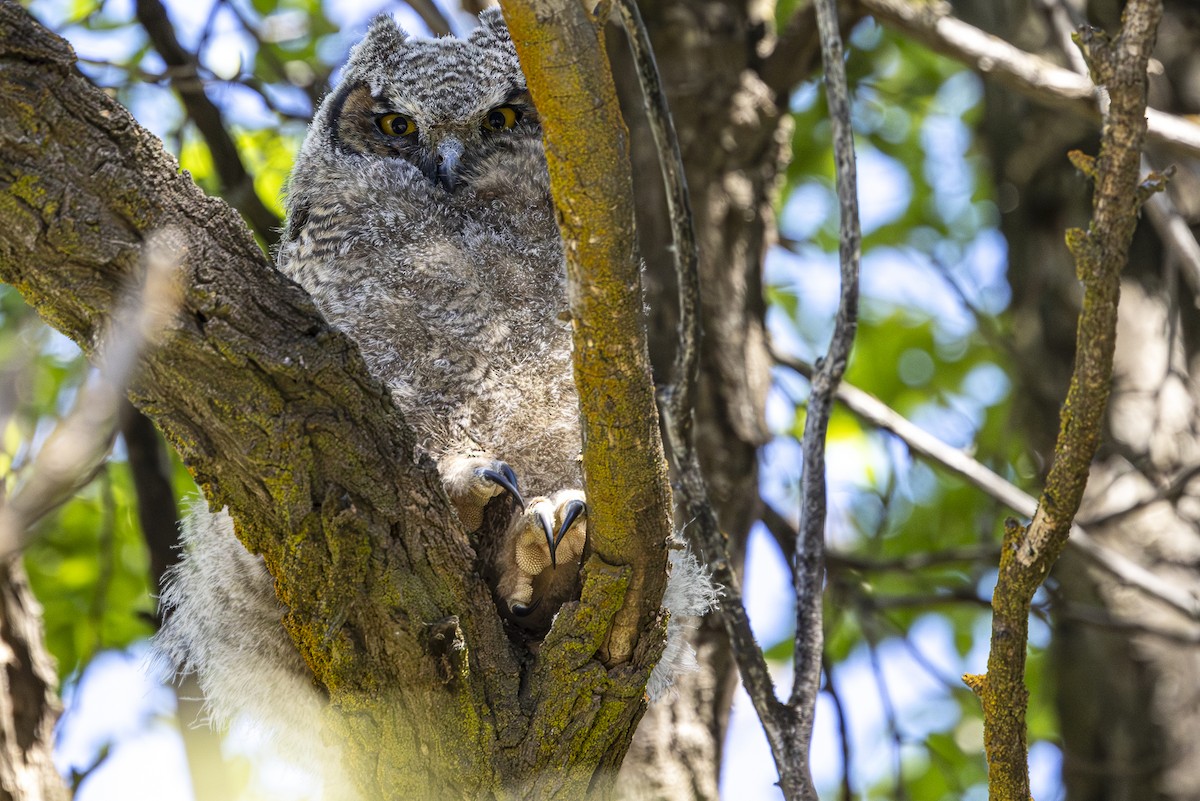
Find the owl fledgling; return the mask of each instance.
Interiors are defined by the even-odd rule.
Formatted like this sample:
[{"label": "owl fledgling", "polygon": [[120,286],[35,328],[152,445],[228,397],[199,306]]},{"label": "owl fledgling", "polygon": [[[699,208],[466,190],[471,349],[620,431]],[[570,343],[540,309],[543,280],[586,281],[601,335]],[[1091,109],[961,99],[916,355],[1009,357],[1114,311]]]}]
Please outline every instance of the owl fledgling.
[{"label": "owl fledgling", "polygon": [[512,512],[510,522],[490,513],[487,542],[500,610],[522,626],[544,631],[557,608],[577,589],[578,563],[587,535],[579,456],[581,447],[560,237],[553,215],[538,119],[501,15],[489,11],[468,39],[415,40],[406,36],[389,17],[379,18],[352,53],[337,90],[320,106],[289,183],[287,227],[277,266],[307,289],[328,321],[357,341],[373,374],[388,386],[424,450],[433,457],[467,531],[479,530],[489,501]]},{"label": "owl fledgling", "polygon": [[[306,288],[327,320],[357,342],[373,375],[387,386],[425,452],[435,460],[449,496],[474,543],[501,614],[533,638],[546,631],[561,604],[579,593],[579,561],[586,545],[587,517],[580,464],[581,434],[571,360],[571,341],[561,240],[554,216],[538,119],[500,12],[490,9],[467,39],[412,40],[388,17],[379,17],[350,56],[338,86],[321,104],[297,160],[288,188],[286,233],[277,258],[278,268]],[[183,529],[187,552],[162,597],[170,616],[157,642],[179,669],[195,673],[218,722],[247,711],[255,719],[280,721],[289,738],[313,729],[287,715],[310,716],[311,679],[280,623],[282,612],[265,568],[236,542],[226,513],[211,514],[200,504]],[[702,613],[714,600],[708,577],[688,553],[676,573],[689,587],[675,590],[677,616]],[[653,695],[666,690],[670,672],[689,661],[679,628],[670,629],[676,641],[650,683]],[[321,750],[310,736],[306,744],[283,744],[297,755]]]}]

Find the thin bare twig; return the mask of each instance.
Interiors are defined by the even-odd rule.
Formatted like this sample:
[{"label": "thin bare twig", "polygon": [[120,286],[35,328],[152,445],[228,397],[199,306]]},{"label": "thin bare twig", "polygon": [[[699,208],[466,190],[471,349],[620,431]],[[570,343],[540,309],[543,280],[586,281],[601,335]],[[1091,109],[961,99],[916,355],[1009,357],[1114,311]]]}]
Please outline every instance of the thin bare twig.
[{"label": "thin bare twig", "polygon": [[1061,0],[1041,0],[1041,4],[1049,20],[1058,40],[1059,47],[1074,72],[1081,75],[1089,75],[1086,61],[1078,48],[1073,42],[1071,35],[1086,21],[1078,18],[1074,11]]},{"label": "thin bare twig", "polygon": [[878,650],[878,643],[876,633],[870,630],[874,627],[865,627],[869,662],[883,712],[887,731],[892,742],[892,756],[894,775],[893,801],[904,801],[907,797],[903,777],[903,764],[902,759],[903,737],[900,731],[895,707],[888,688]]},{"label": "thin bare twig", "polygon": [[[949,564],[968,563],[992,564],[999,556],[999,547],[990,544],[971,547],[914,553],[887,559],[874,559],[844,552],[826,551],[826,562],[829,570],[852,570],[862,572],[898,572],[909,573],[925,569]],[[797,536],[796,528],[768,503],[763,500],[760,519],[784,553],[789,553],[794,549]]]},{"label": "thin bare twig", "polygon": [[1186,645],[1200,645],[1200,630],[1195,627],[1171,629],[1153,624],[1146,620],[1124,620],[1115,616],[1105,608],[1064,601],[1055,596],[1053,605],[1057,618],[1073,620],[1089,626],[1103,629],[1144,635]]},{"label": "thin bare twig", "polygon": [[[1187,221],[1177,209],[1168,192],[1163,191],[1153,195],[1144,203],[1147,215],[1167,250],[1175,258],[1196,298],[1195,302],[1200,306],[1200,247]],[[1083,76],[1089,76],[1087,64],[1082,52],[1071,39],[1076,27],[1071,11],[1062,0],[1042,0],[1059,42],[1060,48],[1076,73]],[[1154,171],[1149,159],[1143,153],[1140,164],[1141,173],[1148,174]]]},{"label": "thin bare twig", "polygon": [[[1183,275],[1195,298],[1194,303],[1200,307],[1200,245],[1186,220],[1178,210],[1167,192],[1160,192],[1149,198],[1145,205],[1147,215],[1167,250],[1177,261]],[[1147,174],[1153,171],[1148,159],[1143,155],[1141,162],[1141,170]]]},{"label": "thin bare twig", "polygon": [[796,757],[803,760],[802,775],[806,783],[803,797],[815,799],[808,759],[823,652],[823,622],[824,546],[826,511],[825,441],[835,393],[846,367],[857,328],[861,234],[858,214],[855,157],[850,110],[850,93],[845,68],[835,0],[817,0],[815,5],[826,84],[826,96],[832,129],[840,214],[839,255],[841,286],[839,305],[829,347],[812,378],[802,443],[803,465],[801,480],[801,522],[793,564],[793,585],[797,604],[795,639],[795,671],[789,706],[795,711],[798,723]]},{"label": "thin bare twig", "polygon": [[1105,87],[1110,101],[1104,114],[1099,155],[1093,158],[1075,152],[1071,162],[1094,180],[1092,217],[1087,230],[1068,229],[1066,237],[1084,293],[1077,329],[1075,363],[1061,417],[1052,463],[1032,521],[1026,526],[1008,521],[993,599],[992,632],[986,674],[962,677],[979,698],[984,714],[984,743],[987,757],[990,795],[994,801],[1026,801],[1030,798],[1026,718],[1028,694],[1024,680],[1031,600],[1067,544],[1099,441],[1112,378],[1121,272],[1127,260],[1140,205],[1154,191],[1163,189],[1161,177],[1140,180],[1140,151],[1146,136],[1147,66],[1163,10],[1161,0],[1130,0],[1123,11],[1121,32],[1111,40],[1104,32],[1084,27],[1075,40],[1083,50],[1096,83]]},{"label": "thin bare twig", "polygon": [[[914,452],[959,476],[991,497],[1026,518],[1033,517],[1037,504],[1034,498],[964,452],[944,443],[923,430],[871,395],[849,384],[841,383],[836,397],[856,416],[898,437]],[[1079,524],[1071,526],[1071,534],[1068,545],[1119,580],[1195,619],[1200,619],[1200,598],[1167,582],[1127,557],[1100,544]],[[813,367],[802,360],[774,352],[775,361],[807,377],[813,374]]]},{"label": "thin bare twig", "polygon": [[[258,26],[234,3],[229,3],[228,7],[246,33],[254,40],[256,50],[279,76],[287,77],[286,67],[277,56],[274,50],[264,38]],[[308,119],[311,119],[311,113],[319,106],[322,98],[330,91],[327,71],[323,79],[309,82],[299,87],[305,92],[310,104]],[[272,110],[278,112],[266,95],[264,90],[243,79],[244,84],[257,91]]]},{"label": "thin bare twig", "polygon": [[[220,110],[205,93],[203,87],[194,76],[181,79],[172,79],[172,86],[176,89],[188,115],[195,123],[210,150],[225,199],[239,211],[262,240],[271,248],[278,240],[281,221],[258,197],[252,179],[241,160],[237,147],[226,127]],[[169,69],[196,68],[198,58],[185,49],[179,41],[165,8],[159,0],[136,0],[135,11],[138,21],[146,31],[153,45]]]},{"label": "thin bare twig", "polygon": [[851,749],[848,720],[841,697],[836,685],[830,663],[827,657],[823,657],[823,671],[825,678],[825,690],[828,694],[833,705],[836,714],[842,760],[841,781],[841,791],[842,801],[852,801],[853,795],[853,786],[851,780]]},{"label": "thin bare twig", "polygon": [[1080,525],[1087,527],[1097,527],[1115,523],[1154,504],[1164,501],[1176,501],[1182,496],[1193,479],[1200,475],[1200,464],[1195,464],[1179,472],[1157,491],[1132,503],[1126,507],[1109,512],[1093,515],[1078,521]]}]

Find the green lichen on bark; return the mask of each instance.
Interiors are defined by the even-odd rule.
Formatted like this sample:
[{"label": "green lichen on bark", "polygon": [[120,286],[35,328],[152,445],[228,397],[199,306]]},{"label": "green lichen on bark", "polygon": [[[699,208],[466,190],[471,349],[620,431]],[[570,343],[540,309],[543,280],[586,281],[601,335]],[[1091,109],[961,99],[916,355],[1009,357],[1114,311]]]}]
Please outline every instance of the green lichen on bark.
[{"label": "green lichen on bark", "polygon": [[1087,230],[1071,229],[1065,237],[1085,292],[1077,330],[1075,366],[1061,416],[1053,462],[1033,520],[1027,527],[1011,522],[1006,526],[999,573],[993,596],[992,636],[986,675],[963,677],[980,699],[983,708],[990,797],[994,801],[1026,801],[1030,798],[1026,740],[1026,711],[1028,694],[1024,680],[1030,602],[1065,546],[1086,485],[1090,464],[1098,445],[1111,382],[1120,280],[1141,202],[1139,171],[1141,144],[1145,136],[1146,69],[1162,10],[1161,0],[1133,0],[1125,8],[1122,31],[1114,41],[1092,31],[1079,37],[1095,78],[1106,86],[1110,98],[1097,159],[1073,153],[1071,162],[1095,180],[1092,218]]},{"label": "green lichen on bark", "polygon": [[618,614],[603,654],[610,667],[632,657],[639,638],[660,606],[666,573],[666,542],[670,534],[670,496],[641,311],[642,295],[635,249],[629,140],[603,44],[603,25],[581,0],[505,0],[501,5],[542,121],[551,185],[564,241],[569,283],[568,296],[574,331],[574,360],[583,424],[583,465],[589,505],[589,536],[593,547],[609,564],[634,566],[626,605]]}]

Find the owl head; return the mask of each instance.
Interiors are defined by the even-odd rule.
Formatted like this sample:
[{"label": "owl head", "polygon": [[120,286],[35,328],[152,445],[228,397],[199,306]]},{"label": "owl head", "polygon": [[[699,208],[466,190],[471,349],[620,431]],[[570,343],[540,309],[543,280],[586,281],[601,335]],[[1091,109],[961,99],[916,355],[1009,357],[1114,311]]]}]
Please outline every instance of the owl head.
[{"label": "owl head", "polygon": [[337,89],[321,104],[305,146],[345,155],[402,160],[413,164],[428,181],[450,193],[460,186],[470,163],[521,138],[540,137],[539,123],[506,26],[498,9],[489,9],[480,14],[480,25],[467,39],[443,38],[428,41],[409,37],[389,15],[376,17],[364,39],[353,48]]}]

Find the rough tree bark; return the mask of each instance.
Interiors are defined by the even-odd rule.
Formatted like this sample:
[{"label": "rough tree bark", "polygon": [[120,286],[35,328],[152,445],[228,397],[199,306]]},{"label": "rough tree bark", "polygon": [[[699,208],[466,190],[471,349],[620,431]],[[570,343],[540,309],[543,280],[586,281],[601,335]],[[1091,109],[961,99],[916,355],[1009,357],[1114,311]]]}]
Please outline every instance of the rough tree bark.
[{"label": "rough tree bark", "polygon": [[1090,465],[1098,447],[1112,379],[1121,273],[1143,203],[1153,190],[1142,184],[1140,161],[1146,131],[1147,69],[1162,11],[1161,0],[1137,0],[1129,4],[1111,41],[1101,33],[1085,31],[1079,40],[1087,45],[1090,71],[1109,94],[1098,156],[1073,152],[1072,160],[1093,182],[1092,215],[1087,229],[1071,228],[1065,235],[1084,294],[1078,319],[1074,365],[1047,477],[1032,522],[1027,526],[1010,522],[1007,526],[993,600],[992,636],[986,674],[963,677],[982,701],[990,797],[1002,801],[1025,801],[1029,796],[1025,669],[1030,602],[1064,549],[1086,487]]},{"label": "rough tree bark", "polygon": [[41,609],[30,589],[18,560],[0,566],[0,801],[66,801],[70,796],[52,761],[53,731],[60,710],[56,693],[57,677],[53,662],[45,648],[41,619]]},{"label": "rough tree bark", "polygon": [[[1055,570],[1054,680],[1064,749],[1064,777],[1069,801],[1189,801],[1200,795],[1200,657],[1194,644],[1200,637],[1196,622],[1126,586],[1069,552]],[[1113,392],[1107,419],[1108,436],[1093,466],[1079,520],[1105,545],[1139,562],[1167,583],[1194,593],[1200,590],[1193,568],[1200,559],[1196,522],[1197,488],[1186,479],[1200,457],[1200,396],[1197,391],[1197,317],[1192,288],[1180,281],[1181,268],[1145,215],[1135,237],[1128,270],[1122,282]],[[1096,129],[1086,120],[1046,110],[1014,93],[988,84],[982,134],[992,162],[1009,254],[1018,365],[1038,367],[1018,372],[1019,429],[1028,433],[1037,453],[1050,454],[1054,419],[1074,351],[1072,323],[1079,311],[1079,293],[1061,232],[1086,220],[1087,182],[1064,159],[1069,148],[1095,152]],[[1070,66],[1053,14],[1086,8],[1090,23],[1115,31],[1121,3],[968,2],[955,3],[957,14],[988,31],[1064,66]],[[1200,112],[1195,82],[1200,69],[1195,5],[1168,0],[1154,57],[1162,69],[1151,70],[1151,104],[1178,115]],[[1178,166],[1166,193],[1193,229],[1200,216],[1195,187],[1200,177],[1197,163],[1152,147],[1148,151],[1153,167]]]},{"label": "rough tree bark", "polygon": [[[350,342],[326,326],[304,293],[273,270],[235,214],[223,203],[204,197],[168,154],[117,105],[78,74],[70,47],[40,27],[15,2],[0,5],[0,278],[14,285],[45,318],[91,353],[123,288],[138,280],[140,249],[154,231],[175,237],[185,288],[179,318],[130,384],[131,399],[165,431],[214,506],[229,505],[246,546],[263,555],[289,612],[284,623],[331,701],[329,723],[349,742],[350,767],[367,797],[581,797],[610,783],[645,706],[643,687],[661,644],[662,622],[643,612],[614,626],[632,577],[649,566],[637,558],[612,566],[595,556],[586,563],[582,600],[565,607],[537,655],[511,645],[432,465],[415,461],[412,436]],[[631,658],[600,661],[601,648],[610,641],[623,643]],[[658,607],[650,580],[638,608]],[[629,531],[609,531],[607,540],[619,545]]]}]

